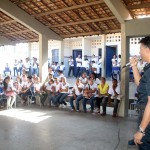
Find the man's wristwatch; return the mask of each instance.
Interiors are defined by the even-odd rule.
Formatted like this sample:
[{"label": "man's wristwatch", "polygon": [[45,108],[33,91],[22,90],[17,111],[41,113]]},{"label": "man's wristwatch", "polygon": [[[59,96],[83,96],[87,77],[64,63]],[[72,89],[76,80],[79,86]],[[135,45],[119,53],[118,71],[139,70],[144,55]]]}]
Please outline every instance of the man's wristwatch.
[{"label": "man's wristwatch", "polygon": [[139,128],[138,132],[143,133],[141,134],[145,135],[145,131],[139,126]]}]

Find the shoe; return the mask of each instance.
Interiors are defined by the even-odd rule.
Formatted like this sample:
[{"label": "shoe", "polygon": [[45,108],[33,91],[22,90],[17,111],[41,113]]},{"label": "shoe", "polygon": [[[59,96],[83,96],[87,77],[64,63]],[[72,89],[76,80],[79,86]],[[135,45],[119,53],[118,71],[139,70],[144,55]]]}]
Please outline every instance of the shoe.
[{"label": "shoe", "polygon": [[73,109],[71,109],[71,112],[76,111]]},{"label": "shoe", "polygon": [[76,112],[79,112],[79,110],[76,110]]},{"label": "shoe", "polygon": [[59,108],[63,108],[63,105],[61,104],[60,103]]},{"label": "shoe", "polygon": [[63,105],[62,108],[65,109],[67,108],[67,105]]},{"label": "shoe", "polygon": [[104,112],[100,114],[102,115],[100,116],[106,116],[106,113]]},{"label": "shoe", "polygon": [[113,113],[112,117],[115,117],[113,118],[117,117],[116,113]]},{"label": "shoe", "polygon": [[134,146],[135,145],[136,145],[134,141],[134,139],[128,141],[128,145]]}]

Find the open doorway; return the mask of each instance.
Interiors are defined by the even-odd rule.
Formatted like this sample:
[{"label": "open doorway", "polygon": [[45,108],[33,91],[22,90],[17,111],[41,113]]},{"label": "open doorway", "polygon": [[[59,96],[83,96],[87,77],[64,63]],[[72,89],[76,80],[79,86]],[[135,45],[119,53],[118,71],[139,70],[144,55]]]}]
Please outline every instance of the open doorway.
[{"label": "open doorway", "polygon": [[106,46],[106,60],[105,58],[106,62],[106,77],[111,77],[112,73],[112,61],[111,61],[114,55],[117,55],[117,46]]}]

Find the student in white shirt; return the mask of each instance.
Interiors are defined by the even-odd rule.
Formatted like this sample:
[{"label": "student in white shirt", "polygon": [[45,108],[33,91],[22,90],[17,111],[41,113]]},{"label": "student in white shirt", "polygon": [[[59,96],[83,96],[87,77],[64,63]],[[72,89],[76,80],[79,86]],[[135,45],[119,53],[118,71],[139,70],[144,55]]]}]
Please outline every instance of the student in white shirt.
[{"label": "student in white shirt", "polygon": [[83,101],[83,109],[86,114],[86,105],[87,101],[90,101],[91,108],[91,112],[93,112],[94,108],[94,102],[96,99],[96,97],[95,97],[97,93],[97,86],[94,82],[93,78],[90,78],[89,83],[86,85],[83,96],[84,96]]},{"label": "student in white shirt", "polygon": [[120,101],[120,86],[119,88],[117,79],[113,79],[112,82],[112,86],[110,86],[108,93],[109,95],[108,100],[109,104],[112,100],[114,103],[113,117],[116,117],[117,116],[118,106],[118,105]]},{"label": "student in white shirt", "polygon": [[26,62],[24,63],[23,68],[25,70],[26,74],[30,75],[30,65],[29,58],[26,58]]},{"label": "student in white shirt", "polygon": [[38,75],[38,68],[39,64],[37,63],[37,59],[33,57],[32,72],[32,76],[34,74]]},{"label": "student in white shirt", "polygon": [[73,104],[74,99],[76,101],[76,110],[79,111],[79,102],[82,98],[83,100],[83,90],[84,86],[79,79],[79,77],[76,81],[76,83],[73,88],[72,90],[73,94],[74,95],[70,97],[70,103],[72,112],[74,109],[75,111],[75,108]]},{"label": "student in white shirt", "polygon": [[93,60],[96,64],[97,63],[97,59],[93,53],[91,60],[91,63]]},{"label": "student in white shirt", "polygon": [[102,71],[102,59],[100,55],[98,61],[99,73],[99,77],[101,77]]},{"label": "student in white shirt", "polygon": [[72,70],[72,76],[74,72],[73,69],[74,71],[74,61],[71,55],[68,61],[69,66],[68,77],[70,77],[70,74]]},{"label": "student in white shirt", "polygon": [[66,108],[67,103],[65,102],[65,98],[68,96],[69,92],[69,85],[66,81],[66,78],[64,77],[62,77],[62,82],[60,86],[59,92],[60,92],[58,95],[56,101],[61,105],[58,107],[62,108],[60,107]]},{"label": "student in white shirt", "polygon": [[82,60],[80,55],[78,55],[78,57],[76,59],[76,77],[79,77],[80,75],[82,64]]},{"label": "student in white shirt", "polygon": [[84,59],[82,62],[82,73],[85,72],[88,74],[89,74],[89,62],[86,55],[85,54]]},{"label": "student in white shirt", "polygon": [[59,65],[59,70],[63,71],[64,73],[65,67],[64,62],[61,62],[60,67]]},{"label": "student in white shirt", "polygon": [[116,59],[117,61],[116,55],[113,55],[113,57],[111,61],[112,61],[112,66],[114,66]]},{"label": "student in white shirt", "polygon": [[18,63],[16,59],[15,60],[13,69],[14,71],[14,76],[16,76],[16,73],[18,77],[18,68],[17,70]]}]

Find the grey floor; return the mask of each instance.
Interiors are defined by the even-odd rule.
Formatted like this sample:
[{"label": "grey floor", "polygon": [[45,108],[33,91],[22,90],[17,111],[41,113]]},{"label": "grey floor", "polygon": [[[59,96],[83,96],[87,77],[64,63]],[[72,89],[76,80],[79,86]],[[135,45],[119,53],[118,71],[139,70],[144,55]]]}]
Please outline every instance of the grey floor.
[{"label": "grey floor", "polygon": [[[127,118],[112,118],[110,114],[112,114],[112,108],[109,108],[107,112],[109,114],[105,117],[101,117],[100,115],[93,115],[89,113],[85,114],[85,113],[72,112],[71,113],[69,109],[65,110],[56,108],[41,108],[33,105],[29,107],[19,107],[16,109],[10,110],[0,111],[0,150],[136,150],[136,147],[127,147],[127,141],[132,138],[136,128],[136,117],[137,117],[134,113]],[[130,92],[129,94],[130,98],[134,97],[135,85],[134,83],[130,83]],[[72,87],[75,82],[75,78],[68,78],[68,81]],[[111,80],[107,82],[111,85]],[[119,146],[116,148],[117,144]]]},{"label": "grey floor", "polygon": [[[136,150],[136,148],[128,148],[127,143],[128,139],[132,138],[134,132],[136,127],[136,117],[134,116],[126,118],[113,118],[109,115],[102,117],[99,115],[93,115],[89,113],[76,112],[72,112],[71,113],[69,109],[65,110],[56,108],[40,108],[33,105],[29,107],[24,107],[11,110],[0,111],[0,150],[128,150]],[[119,146],[115,149],[115,148],[120,138]]]}]

